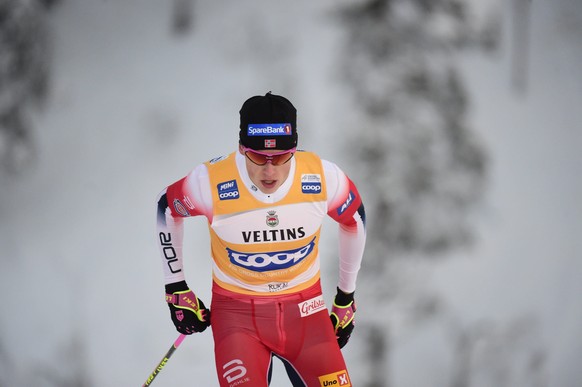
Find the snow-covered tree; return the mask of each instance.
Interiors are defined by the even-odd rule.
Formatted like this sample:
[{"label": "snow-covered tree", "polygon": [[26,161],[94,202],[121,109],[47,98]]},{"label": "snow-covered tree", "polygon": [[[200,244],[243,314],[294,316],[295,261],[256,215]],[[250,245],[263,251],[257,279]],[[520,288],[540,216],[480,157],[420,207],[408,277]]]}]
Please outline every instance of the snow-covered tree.
[{"label": "snow-covered tree", "polygon": [[352,152],[362,163],[367,185],[378,189],[369,189],[367,201],[374,211],[373,221],[379,221],[382,227],[371,225],[372,243],[380,243],[382,252],[387,245],[392,255],[403,252],[437,253],[470,241],[470,231],[466,221],[469,209],[476,203],[484,189],[487,162],[486,151],[467,123],[468,96],[457,68],[458,49],[469,46],[488,47],[493,46],[490,29],[477,29],[464,2],[456,0],[373,0],[345,10],[343,14],[348,26],[346,49],[343,63],[346,82],[351,91],[361,127],[357,132],[357,141],[350,141]]},{"label": "snow-covered tree", "polygon": [[[470,244],[472,240],[471,214],[483,196],[487,179],[487,151],[468,124],[467,116],[469,100],[457,64],[459,52],[466,47],[492,51],[496,46],[498,26],[495,18],[477,17],[467,0],[368,0],[348,3],[341,13],[345,34],[342,56],[339,61],[342,65],[342,77],[349,92],[353,109],[351,119],[347,122],[353,134],[348,140],[350,153],[361,167],[357,172],[364,196],[368,221],[368,242],[361,276],[365,278],[358,290],[361,299],[374,300],[375,315],[389,315],[389,321],[363,320],[364,330],[373,333],[366,362],[372,369],[386,369],[386,364],[374,364],[386,361],[392,340],[395,336],[434,316],[444,313],[441,301],[423,286],[423,269],[407,267],[406,261],[414,257],[419,261],[440,256],[454,248]],[[369,372],[368,386],[390,386],[390,374]]]},{"label": "snow-covered tree", "polygon": [[45,9],[43,3],[36,0],[0,0],[0,167],[6,170],[14,171],[19,169],[33,154],[33,146],[30,123],[27,117],[27,109],[36,104],[43,101],[47,90],[48,68],[46,32],[43,16]]}]

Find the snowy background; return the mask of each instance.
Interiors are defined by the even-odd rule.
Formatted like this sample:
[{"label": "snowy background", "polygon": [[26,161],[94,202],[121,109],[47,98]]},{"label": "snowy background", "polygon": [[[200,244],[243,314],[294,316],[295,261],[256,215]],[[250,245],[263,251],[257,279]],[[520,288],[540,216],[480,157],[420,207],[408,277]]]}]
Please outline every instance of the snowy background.
[{"label": "snowy background", "polygon": [[[140,386],[177,336],[164,303],[161,264],[154,242],[155,197],[162,188],[186,174],[196,164],[235,149],[239,107],[246,98],[269,90],[289,97],[298,109],[302,148],[312,150],[342,166],[366,193],[370,178],[359,178],[358,162],[340,141],[352,135],[355,129],[338,125],[350,102],[338,71],[343,33],[341,23],[332,15],[334,1],[246,2],[219,1],[194,3],[191,24],[181,28],[174,10],[181,2],[126,0],[120,1],[62,0],[43,13],[50,50],[50,79],[44,108],[28,107],[33,152],[16,172],[9,168],[0,171],[0,386]],[[469,96],[468,122],[487,154],[488,174],[484,199],[474,219],[475,241],[466,248],[453,250],[434,260],[409,259],[399,263],[397,277],[423,284],[423,291],[439,296],[439,314],[405,329],[394,329],[392,314],[376,314],[378,299],[358,298],[362,324],[344,351],[356,387],[368,383],[366,320],[390,327],[390,350],[384,365],[384,386],[503,387],[539,386],[570,387],[580,386],[582,350],[582,180],[582,109],[582,4],[575,0],[533,0],[529,12],[526,87],[515,87],[512,71],[514,9],[502,4],[499,48],[493,56],[471,51],[457,58]],[[210,333],[188,337],[155,382],[156,386],[217,386]],[[186,266],[188,281],[202,299],[210,300],[210,269],[206,226],[201,218],[187,222]],[[323,250],[326,300],[334,290],[335,242],[330,222]],[[288,386],[278,366],[273,386]]]}]

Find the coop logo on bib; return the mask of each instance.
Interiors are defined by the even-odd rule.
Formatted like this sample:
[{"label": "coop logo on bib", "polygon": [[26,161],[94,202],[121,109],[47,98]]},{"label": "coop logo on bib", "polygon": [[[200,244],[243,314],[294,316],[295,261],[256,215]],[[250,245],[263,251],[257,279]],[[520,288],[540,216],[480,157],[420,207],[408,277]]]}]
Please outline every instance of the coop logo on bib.
[{"label": "coop logo on bib", "polygon": [[297,264],[307,257],[314,249],[315,243],[315,236],[308,244],[297,249],[274,252],[250,253],[244,252],[239,252],[226,247],[226,249],[231,263],[240,267],[257,272],[263,272],[288,268]]}]

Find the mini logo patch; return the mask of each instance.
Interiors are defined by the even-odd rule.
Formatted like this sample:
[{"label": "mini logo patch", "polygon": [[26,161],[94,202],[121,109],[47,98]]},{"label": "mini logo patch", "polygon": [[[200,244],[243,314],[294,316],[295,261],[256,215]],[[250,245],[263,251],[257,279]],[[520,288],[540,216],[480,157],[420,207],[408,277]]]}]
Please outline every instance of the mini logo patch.
[{"label": "mini logo patch", "polygon": [[325,375],[319,377],[320,386],[325,387],[332,386],[351,387],[352,385],[346,370],[342,370],[342,371]]},{"label": "mini logo patch", "polygon": [[325,303],[322,295],[313,298],[305,301],[298,304],[299,309],[300,311],[301,317],[305,317],[318,312],[322,310],[326,309]]},{"label": "mini logo patch", "polygon": [[265,139],[264,141],[264,145],[265,149],[274,148],[276,148],[276,139]]},{"label": "mini logo patch", "polygon": [[227,200],[238,199],[240,196],[236,180],[231,180],[229,181],[220,183],[217,185],[218,195],[220,200]]}]

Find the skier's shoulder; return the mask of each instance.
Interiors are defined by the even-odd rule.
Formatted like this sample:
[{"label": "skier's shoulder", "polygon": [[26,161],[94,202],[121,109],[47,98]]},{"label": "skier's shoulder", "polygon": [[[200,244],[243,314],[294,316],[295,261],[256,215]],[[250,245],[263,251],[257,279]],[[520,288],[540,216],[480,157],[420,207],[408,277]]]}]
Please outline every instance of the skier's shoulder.
[{"label": "skier's shoulder", "polygon": [[202,164],[203,165],[207,168],[214,168],[219,167],[224,165],[235,158],[236,152],[231,152],[231,153],[220,155],[212,158]]}]

